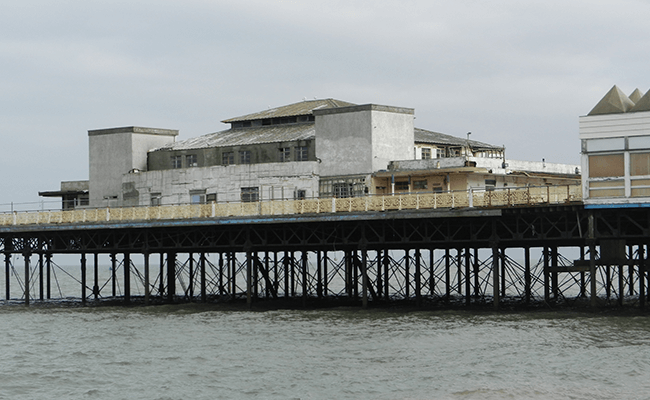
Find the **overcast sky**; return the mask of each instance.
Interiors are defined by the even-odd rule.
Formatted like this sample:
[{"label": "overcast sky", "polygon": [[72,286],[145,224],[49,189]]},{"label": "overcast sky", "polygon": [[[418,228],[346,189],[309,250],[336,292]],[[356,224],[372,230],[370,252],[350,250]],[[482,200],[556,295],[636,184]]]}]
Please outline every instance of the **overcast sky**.
[{"label": "overcast sky", "polygon": [[319,0],[281,1],[261,0],[49,1],[3,1],[0,7],[0,132],[2,142],[0,203],[39,201],[38,190],[58,190],[60,181],[88,179],[88,130],[133,125],[181,130],[179,140],[225,129],[221,120],[307,99],[334,98],[360,104],[370,103],[415,108],[416,127],[464,137],[469,130],[475,140],[506,146],[507,158],[579,164],[578,116],[587,114],[615,83],[628,95],[636,88],[648,91],[650,2],[641,0],[483,1],[443,0],[357,1]]}]

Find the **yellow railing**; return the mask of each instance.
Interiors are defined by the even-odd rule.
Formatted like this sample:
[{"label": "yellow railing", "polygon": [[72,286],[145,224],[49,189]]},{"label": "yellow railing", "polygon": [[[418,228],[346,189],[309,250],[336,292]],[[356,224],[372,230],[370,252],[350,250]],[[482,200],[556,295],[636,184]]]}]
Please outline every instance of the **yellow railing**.
[{"label": "yellow railing", "polygon": [[81,209],[62,211],[44,211],[0,213],[0,225],[33,225],[91,223],[128,221],[141,221],[231,217],[236,216],[260,216],[302,214],[312,214],[402,210],[425,210],[467,208],[502,208],[518,206],[568,203],[582,201],[582,191],[580,185],[508,188],[487,191],[462,191],[439,193],[422,193],[344,198],[321,198],[298,200],[282,200],[241,203],[221,203],[170,205],[143,207]]}]

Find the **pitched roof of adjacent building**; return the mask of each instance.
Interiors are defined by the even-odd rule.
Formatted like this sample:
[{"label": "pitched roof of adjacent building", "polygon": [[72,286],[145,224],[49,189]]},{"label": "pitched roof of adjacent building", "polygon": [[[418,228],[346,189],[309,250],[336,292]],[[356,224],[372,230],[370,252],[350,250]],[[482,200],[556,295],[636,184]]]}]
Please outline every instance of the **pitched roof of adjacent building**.
[{"label": "pitched roof of adjacent building", "polygon": [[329,98],[331,99],[308,100],[288,105],[273,108],[263,111],[224,120],[221,122],[228,123],[273,118],[277,118],[293,116],[312,115],[312,112],[317,109],[321,109],[343,107],[356,105],[356,104]]},{"label": "pitched roof of adjacent building", "polygon": [[414,128],[415,143],[422,143],[443,145],[452,146],[463,146],[468,145],[472,148],[477,150],[486,149],[503,150],[503,147],[489,144],[473,140],[468,140],[458,137],[437,132],[430,131],[418,128]]},{"label": "pitched roof of adjacent building", "polygon": [[[151,151],[168,150],[184,150],[217,147],[223,147],[308,140],[315,139],[315,122],[301,122],[299,123],[292,123],[233,128],[178,142],[171,143]],[[306,101],[221,121],[227,123],[273,118],[290,117],[304,115],[312,115],[312,111],[322,109],[355,106],[351,103],[332,99]],[[415,143],[424,143],[451,146],[464,146],[468,144],[475,149],[489,149],[502,150],[503,147],[491,145],[486,143],[461,138],[436,132],[415,128],[414,132],[415,138]]]},{"label": "pitched roof of adjacent building", "polygon": [[155,150],[184,150],[217,147],[222,147],[283,142],[302,140],[314,139],[315,135],[315,125],[312,121],[311,123],[300,123],[280,125],[272,125],[256,127],[230,129],[205,135],[179,142],[171,143]]}]

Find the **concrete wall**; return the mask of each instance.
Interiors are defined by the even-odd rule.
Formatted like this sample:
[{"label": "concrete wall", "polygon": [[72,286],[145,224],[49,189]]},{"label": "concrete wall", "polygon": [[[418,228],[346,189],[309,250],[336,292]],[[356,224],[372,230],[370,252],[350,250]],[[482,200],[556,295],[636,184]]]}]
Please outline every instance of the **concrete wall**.
[{"label": "concrete wall", "polygon": [[330,176],[372,173],[379,170],[386,169],[390,160],[414,158],[413,110],[409,109],[374,105],[367,105],[319,110],[314,110],[316,135],[316,156],[322,163],[320,169],[322,176]]},{"label": "concrete wall", "polygon": [[99,130],[88,131],[89,139],[89,187],[90,207],[119,204],[121,200],[123,175],[134,169],[146,170],[147,164],[147,151],[153,148],[162,146],[173,141],[179,131],[148,128],[130,127]]},{"label": "concrete wall", "polygon": [[161,204],[190,203],[190,191],[204,190],[206,194],[216,194],[217,202],[237,202],[241,200],[241,187],[259,187],[260,199],[294,199],[294,190],[305,190],[307,198],[318,195],[318,162],[295,162],[202,167],[151,171],[124,175],[122,183],[127,194],[127,205],[150,205],[151,193],[161,193]]}]

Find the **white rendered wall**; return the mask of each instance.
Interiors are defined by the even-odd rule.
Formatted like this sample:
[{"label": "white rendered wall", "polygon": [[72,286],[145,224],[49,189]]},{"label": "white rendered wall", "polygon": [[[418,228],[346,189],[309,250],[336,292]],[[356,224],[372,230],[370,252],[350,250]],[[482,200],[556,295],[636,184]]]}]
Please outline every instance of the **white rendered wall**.
[{"label": "white rendered wall", "polygon": [[122,176],[130,170],[132,157],[131,152],[131,133],[112,133],[114,134],[94,135],[89,136],[89,197],[90,207],[112,205],[103,198],[107,197],[120,196],[122,188]]},{"label": "white rendered wall", "polygon": [[[118,133],[98,134],[89,134],[89,191],[90,207],[96,207],[116,205],[121,202],[122,182],[123,176],[133,169],[146,170],[147,164],[147,151],[159,147],[174,141],[174,136],[125,132]],[[112,199],[117,195],[117,199]]]},{"label": "white rendered wall", "polygon": [[413,110],[373,105],[364,105],[344,108],[315,111],[316,149],[316,156],[321,162],[320,171],[322,176],[357,175],[366,174],[385,169],[391,160],[414,159],[414,143]]},{"label": "white rendered wall", "polygon": [[293,199],[295,190],[305,190],[307,197],[317,196],[319,183],[318,172],[318,162],[296,162],[219,166],[187,168],[151,171],[124,175],[123,182],[128,186],[132,183],[139,196],[138,204],[143,206],[150,205],[151,193],[161,193],[161,204],[181,204],[190,202],[190,191],[199,190],[205,190],[207,194],[217,193],[217,202],[239,202],[241,198],[241,187],[259,187],[261,200],[278,199]]}]

